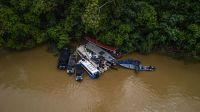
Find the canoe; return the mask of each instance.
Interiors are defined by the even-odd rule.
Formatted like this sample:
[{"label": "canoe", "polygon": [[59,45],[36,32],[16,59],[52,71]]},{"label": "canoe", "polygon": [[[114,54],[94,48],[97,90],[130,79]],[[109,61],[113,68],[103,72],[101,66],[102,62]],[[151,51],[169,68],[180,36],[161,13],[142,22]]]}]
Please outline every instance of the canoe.
[{"label": "canoe", "polygon": [[74,68],[77,62],[77,59],[75,54],[70,54],[70,55],[67,67],[67,73],[70,74],[74,74],[75,72],[75,68]]},{"label": "canoe", "polygon": [[70,55],[70,50],[67,48],[63,48],[61,51],[60,55],[58,59],[58,61],[57,68],[61,70],[66,69],[67,69],[67,67]]},{"label": "canoe", "polygon": [[82,76],[84,71],[81,65],[80,64],[76,64],[75,67],[75,80],[78,81],[82,81],[83,80],[83,76]]},{"label": "canoe", "polygon": [[125,60],[121,60],[116,63],[123,67],[130,69],[136,69],[136,66],[138,66],[142,63],[138,60],[127,59]]},{"label": "canoe", "polygon": [[122,60],[118,61],[118,64],[123,67],[137,71],[153,71],[157,68],[154,66],[146,66],[142,65],[140,61],[139,60],[125,59],[127,60]]},{"label": "canoe", "polygon": [[154,66],[149,66],[139,65],[139,69],[136,71],[155,71],[156,67]]}]

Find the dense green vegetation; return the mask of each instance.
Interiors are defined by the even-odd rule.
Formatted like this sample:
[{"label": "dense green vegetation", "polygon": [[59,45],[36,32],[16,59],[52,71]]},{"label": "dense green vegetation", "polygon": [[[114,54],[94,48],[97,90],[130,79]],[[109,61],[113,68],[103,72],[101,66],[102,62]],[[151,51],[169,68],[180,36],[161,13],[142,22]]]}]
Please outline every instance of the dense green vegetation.
[{"label": "dense green vegetation", "polygon": [[163,50],[190,54],[194,56],[200,56],[200,1],[188,0],[31,0],[0,0],[0,46],[8,48],[17,49],[31,48],[43,42],[56,42],[57,48],[61,48],[66,44],[67,44],[74,38],[80,39],[84,33],[88,32],[96,36],[105,43],[119,47],[123,51],[131,52],[132,51],[138,51],[144,53],[149,53],[153,50]]}]

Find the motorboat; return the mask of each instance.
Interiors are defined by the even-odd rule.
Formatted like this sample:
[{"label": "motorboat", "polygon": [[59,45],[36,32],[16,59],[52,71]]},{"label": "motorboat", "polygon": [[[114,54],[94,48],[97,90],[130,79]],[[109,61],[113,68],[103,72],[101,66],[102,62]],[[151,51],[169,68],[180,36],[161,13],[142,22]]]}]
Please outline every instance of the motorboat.
[{"label": "motorboat", "polygon": [[81,65],[86,71],[91,78],[94,79],[98,78],[100,74],[100,72],[91,62],[86,59],[82,58],[79,62]]}]

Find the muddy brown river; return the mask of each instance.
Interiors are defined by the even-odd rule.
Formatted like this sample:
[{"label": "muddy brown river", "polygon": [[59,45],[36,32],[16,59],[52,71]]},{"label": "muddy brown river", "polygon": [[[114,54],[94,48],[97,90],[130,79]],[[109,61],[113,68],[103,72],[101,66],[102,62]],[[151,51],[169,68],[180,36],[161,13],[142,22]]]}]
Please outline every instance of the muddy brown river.
[{"label": "muddy brown river", "polygon": [[133,54],[123,57],[126,58],[132,58],[141,60],[144,65],[155,65],[158,69],[154,72],[141,72],[136,74],[134,71],[126,69],[120,67],[116,70],[112,69],[101,75],[99,79],[95,80],[90,79],[85,73],[84,80],[80,83],[75,81],[74,76],[70,76],[64,71],[56,70],[57,58],[52,54],[47,52],[47,46],[42,46],[32,50],[19,52],[0,51],[0,112],[200,112],[200,64],[189,64],[182,61],[173,59],[169,57],[157,54],[153,54],[146,56],[137,54]]}]

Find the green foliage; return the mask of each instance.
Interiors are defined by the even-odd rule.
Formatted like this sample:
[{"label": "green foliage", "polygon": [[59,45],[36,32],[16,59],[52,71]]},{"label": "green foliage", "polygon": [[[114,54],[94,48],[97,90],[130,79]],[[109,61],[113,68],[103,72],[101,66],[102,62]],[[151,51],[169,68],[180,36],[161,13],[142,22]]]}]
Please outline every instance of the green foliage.
[{"label": "green foliage", "polygon": [[33,13],[38,15],[43,14],[47,12],[53,10],[51,9],[55,9],[53,8],[57,6],[57,5],[55,0],[33,0],[33,4],[31,8],[31,12],[33,12]]},{"label": "green foliage", "polygon": [[197,39],[200,38],[200,25],[194,24],[192,24],[188,26],[188,30],[191,32],[193,37]]},{"label": "green foliage", "polygon": [[149,28],[153,28],[157,27],[157,14],[153,6],[152,6],[145,2],[139,2],[137,3],[138,7],[137,5],[138,10],[136,20],[137,24],[141,25],[142,26],[147,26]]},{"label": "green foliage", "polygon": [[52,27],[47,30],[47,33],[48,37],[56,43],[57,43],[57,46],[59,49],[63,47],[68,43],[69,43],[69,37],[68,32],[72,31],[71,30],[70,23],[69,25],[68,20],[65,20],[63,21],[59,24],[56,26]]},{"label": "green foliage", "polygon": [[86,8],[82,16],[82,20],[84,24],[86,27],[86,31],[90,30],[88,29],[97,30],[98,26],[99,28],[99,24],[100,18],[98,12],[98,0],[88,0]]},{"label": "green foliage", "polygon": [[104,0],[28,0],[0,0],[0,47],[5,47],[17,49],[31,48],[38,44],[49,41],[54,42],[57,46],[57,48],[61,48],[70,42],[71,38],[83,37],[83,33],[90,33],[98,37],[98,39],[107,44],[119,47],[121,51],[126,52],[138,51],[144,53],[149,53],[156,49],[162,49],[171,50],[175,52],[182,52],[199,56],[200,54],[200,2],[191,0],[167,0],[163,1],[159,0],[110,0],[112,1]]}]

